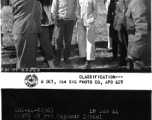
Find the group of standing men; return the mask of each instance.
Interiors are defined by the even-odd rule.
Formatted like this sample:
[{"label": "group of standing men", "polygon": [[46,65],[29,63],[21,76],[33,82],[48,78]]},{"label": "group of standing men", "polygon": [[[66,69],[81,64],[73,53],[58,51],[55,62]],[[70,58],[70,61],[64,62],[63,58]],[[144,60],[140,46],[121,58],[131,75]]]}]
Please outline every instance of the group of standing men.
[{"label": "group of standing men", "polygon": [[[119,60],[120,66],[125,66],[127,65],[129,69],[134,69],[139,70],[151,66],[151,0],[110,0],[108,10],[107,19],[107,23],[110,24],[109,33],[110,38],[112,41],[112,46],[113,60],[114,60],[118,59],[118,54],[119,52]],[[108,0],[104,1],[108,3]]]},{"label": "group of standing men", "polygon": [[[44,57],[48,64],[50,69],[55,69],[53,60],[55,56],[55,65],[58,66],[60,65],[61,57],[61,53],[63,41],[64,40],[65,45],[63,54],[64,60],[67,64],[71,63],[69,59],[70,55],[71,42],[73,33],[73,29],[77,20],[78,34],[78,40],[80,56],[86,60],[86,66],[89,66],[90,62],[91,61],[95,60],[95,49],[94,28],[95,30],[94,22],[97,16],[97,7],[96,0],[10,0],[13,10],[13,31],[15,46],[17,54],[17,68],[36,68],[37,43],[39,38],[40,43],[44,56]],[[52,44],[52,40],[54,25],[56,26],[55,35],[55,55],[53,53]]]},{"label": "group of standing men", "polygon": [[[16,50],[17,52],[17,68],[31,68],[36,67],[37,43],[39,39],[44,55],[44,57],[48,64],[50,69],[55,69],[53,60],[55,56],[55,64],[56,66],[60,65],[62,45],[64,39],[65,45],[63,54],[64,60],[68,65],[70,62],[69,58],[70,56],[70,52],[73,29],[76,22],[77,22],[78,45],[79,49],[79,54],[82,59],[86,61],[85,66],[88,67],[90,66],[90,62],[95,60],[95,26],[94,22],[97,17],[97,5],[96,0],[10,0],[13,10],[13,14],[14,18],[13,23],[13,32]],[[116,60],[118,57],[118,50],[121,57],[119,57],[120,65],[123,66],[128,62],[129,63],[129,67],[132,66],[136,69],[139,69],[144,66],[150,66],[151,60],[151,49],[150,26],[150,18],[151,14],[150,7],[150,0],[111,0],[108,9],[107,21],[110,25],[109,34],[112,44],[113,60]],[[52,41],[53,31],[56,25],[55,38],[55,55],[53,53],[52,45]]]}]

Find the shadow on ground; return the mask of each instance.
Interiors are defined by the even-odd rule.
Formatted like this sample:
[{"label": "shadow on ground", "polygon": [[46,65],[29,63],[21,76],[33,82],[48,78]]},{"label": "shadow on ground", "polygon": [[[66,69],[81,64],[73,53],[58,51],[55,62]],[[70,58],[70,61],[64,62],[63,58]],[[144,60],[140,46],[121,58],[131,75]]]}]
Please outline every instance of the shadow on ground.
[{"label": "shadow on ground", "polygon": [[[119,67],[118,62],[119,61],[111,61],[112,57],[111,53],[108,53],[107,50],[107,42],[105,41],[98,41],[94,44],[96,44],[96,59],[95,61],[91,63],[91,67],[90,69],[86,69],[85,66],[85,61],[83,61],[83,59],[79,57],[78,46],[77,44],[72,45],[71,50],[71,55],[70,59],[71,63],[72,64],[68,65],[61,59],[61,65],[54,70],[52,70],[48,69],[48,65],[42,61],[44,60],[42,59],[37,60],[37,67],[44,69],[41,71],[46,72],[151,72],[151,68],[145,69],[147,70],[137,71],[130,71],[125,67]],[[13,47],[6,47],[1,49],[3,49],[2,57],[6,58],[4,57],[7,55],[8,55],[7,57],[11,58],[9,59],[15,58],[16,60],[16,55],[15,48]],[[17,66],[14,64],[2,64],[1,68],[14,68]],[[38,46],[37,58],[42,58],[42,50]]]},{"label": "shadow on ground", "polygon": [[[70,58],[72,63],[76,65],[76,66],[80,66],[84,64],[79,57],[78,45],[77,44],[73,44],[71,47],[71,58]],[[2,57],[3,59],[7,58],[12,59],[16,59],[16,53],[15,48],[14,46],[10,46],[8,47],[3,47],[2,50]],[[107,42],[105,41],[97,41],[96,44],[96,52],[100,52],[106,50]],[[46,65],[44,65],[43,60],[44,59],[41,59],[37,61],[38,66],[39,68],[43,67],[42,68],[46,67]],[[15,68],[15,64],[2,64],[2,68]],[[43,57],[42,55],[42,51],[40,47],[38,47],[37,54],[37,58],[39,58]],[[67,65],[64,65],[64,62],[61,61],[61,65],[63,63],[63,67],[61,66],[61,69],[65,68],[66,69],[76,69],[75,67],[71,66],[64,67]],[[100,58],[97,58],[97,64],[101,63],[99,61],[101,60],[98,60]],[[102,57],[101,59],[103,59]],[[109,59],[108,57],[107,59]],[[95,63],[96,65],[96,62]]]}]

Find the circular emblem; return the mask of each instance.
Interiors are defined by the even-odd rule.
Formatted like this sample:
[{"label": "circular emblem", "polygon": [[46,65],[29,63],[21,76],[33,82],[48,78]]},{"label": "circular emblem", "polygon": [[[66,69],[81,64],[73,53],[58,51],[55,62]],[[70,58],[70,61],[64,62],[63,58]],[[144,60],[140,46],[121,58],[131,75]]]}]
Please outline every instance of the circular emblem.
[{"label": "circular emblem", "polygon": [[29,87],[35,87],[38,83],[38,77],[34,74],[32,75],[27,75],[25,78],[25,84]]}]

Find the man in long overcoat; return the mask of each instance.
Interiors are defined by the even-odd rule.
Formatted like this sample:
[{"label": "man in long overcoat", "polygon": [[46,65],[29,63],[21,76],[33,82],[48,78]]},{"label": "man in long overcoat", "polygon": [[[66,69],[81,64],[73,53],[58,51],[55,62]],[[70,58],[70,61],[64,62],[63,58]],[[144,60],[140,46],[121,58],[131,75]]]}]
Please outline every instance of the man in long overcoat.
[{"label": "man in long overcoat", "polygon": [[129,36],[128,54],[127,60],[133,63],[133,68],[139,70],[144,68],[147,66],[151,66],[151,0],[131,0],[130,5],[129,3],[128,9],[126,14],[127,18],[127,28]]},{"label": "man in long overcoat", "polygon": [[37,46],[38,38],[38,33],[42,32],[41,31],[41,7],[39,1],[35,0],[12,0],[10,1],[13,9],[13,30],[14,40],[17,56],[17,63],[16,67],[19,68],[31,68],[36,67]]}]

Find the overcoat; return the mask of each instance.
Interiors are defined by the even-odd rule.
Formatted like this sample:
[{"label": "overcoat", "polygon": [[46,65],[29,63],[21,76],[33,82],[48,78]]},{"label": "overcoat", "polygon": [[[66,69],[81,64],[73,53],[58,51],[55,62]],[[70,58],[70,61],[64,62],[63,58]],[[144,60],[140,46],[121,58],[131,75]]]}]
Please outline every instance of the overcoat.
[{"label": "overcoat", "polygon": [[[138,59],[139,59],[143,60],[146,64],[150,65],[151,61],[151,0],[132,0],[129,5],[128,8],[126,15],[127,17],[132,19],[135,30],[135,34],[133,35],[129,35],[129,44],[128,53],[132,56]],[[129,22],[128,21],[127,24],[128,30],[130,26]]]}]

